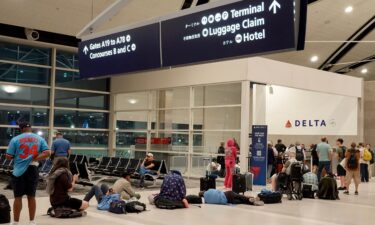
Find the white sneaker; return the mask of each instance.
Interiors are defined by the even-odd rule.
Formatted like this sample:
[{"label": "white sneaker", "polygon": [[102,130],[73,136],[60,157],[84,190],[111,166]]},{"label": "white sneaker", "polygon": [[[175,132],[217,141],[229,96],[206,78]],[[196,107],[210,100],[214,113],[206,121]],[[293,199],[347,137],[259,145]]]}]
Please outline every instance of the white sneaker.
[{"label": "white sneaker", "polygon": [[11,222],[10,225],[18,225],[20,223],[18,222]]},{"label": "white sneaker", "polygon": [[36,225],[38,224],[34,221],[30,221],[29,224],[30,225]]}]

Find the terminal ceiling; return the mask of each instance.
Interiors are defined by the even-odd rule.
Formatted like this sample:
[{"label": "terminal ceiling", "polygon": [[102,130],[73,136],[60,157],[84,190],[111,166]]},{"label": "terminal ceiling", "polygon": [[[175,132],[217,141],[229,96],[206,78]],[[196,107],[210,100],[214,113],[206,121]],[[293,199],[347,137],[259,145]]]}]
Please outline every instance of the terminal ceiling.
[{"label": "terminal ceiling", "polygon": [[[309,0],[306,39],[306,46],[304,51],[283,53],[265,56],[268,58],[290,63],[364,78],[368,80],[375,80],[375,0]],[[87,24],[116,0],[0,0],[0,23],[7,24],[74,36]],[[182,6],[186,0],[133,0],[108,21],[101,26],[97,31],[101,31],[124,25],[138,22],[181,10]],[[347,7],[352,6],[352,12],[346,13]],[[317,56],[317,61],[311,62],[312,56]],[[366,68],[368,73],[363,73]],[[198,0],[193,0],[194,4]]]}]

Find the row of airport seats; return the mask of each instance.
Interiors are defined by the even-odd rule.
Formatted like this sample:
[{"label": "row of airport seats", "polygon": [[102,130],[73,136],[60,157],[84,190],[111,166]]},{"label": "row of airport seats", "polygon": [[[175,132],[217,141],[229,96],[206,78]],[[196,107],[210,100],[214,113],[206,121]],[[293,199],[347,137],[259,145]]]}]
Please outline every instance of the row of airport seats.
[{"label": "row of airport seats", "polygon": [[[70,169],[73,174],[79,174],[80,179],[78,183],[84,185],[91,185],[109,177],[119,177],[125,172],[132,174],[132,178],[137,179],[140,177],[138,171],[142,163],[142,159],[132,159],[120,157],[111,157],[103,156],[99,161],[95,158],[90,157],[90,158],[84,155],[77,155],[73,154],[69,156],[70,165]],[[155,170],[153,170],[149,173],[145,175],[145,179],[153,182],[153,185],[155,185],[157,179],[163,179],[168,172],[166,163],[163,159],[162,161],[155,161]],[[99,181],[93,178],[98,178],[99,176]]]},{"label": "row of airport seats", "polygon": [[15,161],[6,159],[6,154],[1,154],[0,157],[0,172],[1,174],[5,174],[9,175],[11,174],[13,170],[13,166],[14,162]]},{"label": "row of airport seats", "polygon": [[[11,175],[13,171],[14,160],[12,158],[11,160],[7,159],[6,158],[6,154],[0,154],[0,173],[8,175]],[[49,174],[52,169],[53,163],[51,159],[47,159],[40,162],[38,167],[39,173],[40,178],[43,179]]]}]

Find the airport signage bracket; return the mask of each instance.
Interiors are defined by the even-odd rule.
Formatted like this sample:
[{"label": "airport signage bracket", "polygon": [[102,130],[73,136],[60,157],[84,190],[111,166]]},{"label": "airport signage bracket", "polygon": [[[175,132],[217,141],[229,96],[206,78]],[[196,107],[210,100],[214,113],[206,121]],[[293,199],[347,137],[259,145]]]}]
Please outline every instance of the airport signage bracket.
[{"label": "airport signage bracket", "polygon": [[[301,49],[301,38],[304,42],[304,31],[306,21],[299,21],[300,16],[306,4],[301,4],[306,0],[236,0],[229,3],[208,8],[202,7],[200,11],[183,12],[166,19],[161,19],[150,24],[83,41],[79,44],[79,52],[80,72],[82,77],[96,77],[170,67],[236,58],[265,54],[273,52],[287,51]],[[303,34],[302,39],[298,34]]]}]

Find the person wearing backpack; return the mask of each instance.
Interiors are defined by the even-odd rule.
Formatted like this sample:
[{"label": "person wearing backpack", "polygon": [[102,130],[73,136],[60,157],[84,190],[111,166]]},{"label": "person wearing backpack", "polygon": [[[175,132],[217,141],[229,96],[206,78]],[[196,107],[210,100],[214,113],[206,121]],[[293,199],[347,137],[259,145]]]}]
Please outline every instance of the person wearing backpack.
[{"label": "person wearing backpack", "polygon": [[352,178],[355,184],[355,195],[358,195],[358,189],[360,182],[360,167],[359,163],[360,159],[360,152],[356,147],[356,143],[352,143],[350,149],[346,151],[345,155],[346,161],[346,167],[345,165],[346,173],[346,190],[343,194],[349,195],[349,190]]},{"label": "person wearing backpack", "polygon": [[374,167],[375,163],[374,165],[375,160],[374,156],[375,156],[374,150],[371,149],[371,145],[369,144],[366,145],[366,146],[369,151],[370,151],[372,158],[369,162],[370,166],[369,164],[369,178],[370,180],[373,175]]},{"label": "person wearing backpack", "polygon": [[359,143],[360,159],[360,166],[361,182],[369,182],[369,173],[368,168],[369,162],[371,159],[371,154],[367,148],[365,148],[363,143]]},{"label": "person wearing backpack", "polygon": [[340,164],[345,157],[346,149],[347,148],[343,145],[344,141],[342,138],[338,138],[336,142],[337,146],[337,150],[336,148],[338,162],[337,169],[337,175],[340,179],[340,182],[341,186],[337,189],[340,190],[346,190],[345,178],[346,174],[345,168]]},{"label": "person wearing backpack", "polygon": [[296,157],[296,160],[300,162],[304,162],[304,161],[306,157],[305,156],[305,151],[303,147],[302,149],[302,145],[297,141],[295,144],[295,146],[291,147],[285,152],[287,155],[291,152],[294,152]]}]

